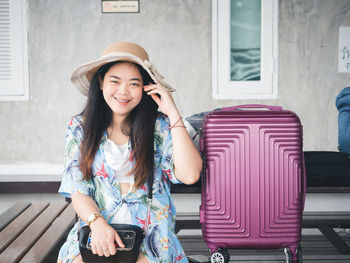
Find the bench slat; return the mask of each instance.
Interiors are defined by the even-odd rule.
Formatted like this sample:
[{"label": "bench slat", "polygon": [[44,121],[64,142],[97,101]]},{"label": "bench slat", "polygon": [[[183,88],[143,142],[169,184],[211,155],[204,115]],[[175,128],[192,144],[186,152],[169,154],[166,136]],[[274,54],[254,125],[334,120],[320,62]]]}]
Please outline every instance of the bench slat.
[{"label": "bench slat", "polygon": [[63,212],[57,218],[43,235],[27,253],[19,263],[23,263],[42,262],[45,258],[56,245],[59,241],[73,225],[75,221],[75,211],[70,203]]},{"label": "bench slat", "polygon": [[16,239],[18,235],[20,235],[27,226],[32,223],[33,220],[48,206],[48,202],[39,202],[41,203],[36,203],[27,208],[25,211],[16,218],[9,224],[0,233],[0,253],[14,240]]},{"label": "bench slat", "polygon": [[23,256],[40,237],[46,230],[51,224],[57,216],[67,206],[67,202],[54,202],[49,205],[36,219],[33,223],[28,226],[18,237],[15,241],[14,241],[4,250],[0,256],[0,262],[18,262]]},{"label": "bench slat", "polygon": [[318,212],[304,212],[303,217],[303,227],[307,228],[310,227],[314,226],[318,224],[333,225],[341,225],[344,227],[350,227],[350,212],[344,211],[336,211],[332,212],[328,211],[321,212],[317,211]]},{"label": "bench slat", "polygon": [[15,218],[20,214],[27,208],[32,204],[29,202],[17,202],[0,215],[0,232]]}]

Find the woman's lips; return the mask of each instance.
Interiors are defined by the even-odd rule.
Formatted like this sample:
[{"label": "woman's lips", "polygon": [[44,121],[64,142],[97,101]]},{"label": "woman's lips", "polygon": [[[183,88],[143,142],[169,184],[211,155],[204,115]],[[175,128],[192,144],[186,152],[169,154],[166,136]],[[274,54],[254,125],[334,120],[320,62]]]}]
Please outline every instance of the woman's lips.
[{"label": "woman's lips", "polygon": [[129,101],[130,103],[130,99],[114,98],[118,101],[117,102],[123,105],[126,105]]}]

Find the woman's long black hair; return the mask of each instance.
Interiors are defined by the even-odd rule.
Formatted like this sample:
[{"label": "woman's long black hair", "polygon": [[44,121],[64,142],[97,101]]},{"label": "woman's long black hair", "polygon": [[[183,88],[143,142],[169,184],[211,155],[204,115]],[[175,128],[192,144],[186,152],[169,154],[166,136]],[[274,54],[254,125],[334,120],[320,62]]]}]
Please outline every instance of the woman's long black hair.
[{"label": "woman's long black hair", "polygon": [[[122,124],[122,132],[130,138],[132,150],[132,158],[135,162],[131,172],[135,175],[135,187],[140,188],[146,181],[149,176],[153,174],[154,168],[154,135],[155,121],[158,114],[157,109],[158,107],[152,98],[143,91],[142,98],[140,102],[125,119]],[[105,101],[102,90],[100,88],[100,80],[103,80],[105,75],[112,66],[120,62],[109,63],[101,67],[94,76],[91,82],[86,105],[82,113],[83,117],[82,125],[84,134],[80,150],[80,167],[85,180],[89,180],[92,175],[92,165],[103,135],[107,128],[112,124],[113,112]],[[143,85],[147,85],[153,82],[148,73],[139,65],[134,63],[138,68],[142,77]]]}]

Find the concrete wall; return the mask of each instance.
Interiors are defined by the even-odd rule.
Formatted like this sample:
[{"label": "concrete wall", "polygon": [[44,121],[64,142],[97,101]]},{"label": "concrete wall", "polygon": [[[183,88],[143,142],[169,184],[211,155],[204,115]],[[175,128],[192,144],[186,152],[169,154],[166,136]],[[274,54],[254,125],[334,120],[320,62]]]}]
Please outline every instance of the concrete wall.
[{"label": "concrete wall", "polygon": [[335,97],[342,88],[350,85],[350,74],[337,73],[338,31],[339,26],[350,26],[350,0],[329,1],[325,0],[279,1],[279,75],[278,100],[220,101],[211,99],[211,0],[140,0],[141,12],[136,14],[101,14],[100,5],[102,1],[92,0],[79,1],[29,0],[28,5],[28,23],[30,82],[30,100],[25,102],[0,102],[0,117],[2,129],[0,129],[0,164],[11,164],[20,161],[50,163],[62,163],[64,128],[69,118],[80,111],[85,100],[72,86],[69,81],[70,73],[75,66],[99,57],[106,44],[122,40],[138,42],[148,50],[151,61],[155,63],[160,71],[177,90],[174,96],[180,110],[184,116],[218,107],[246,103],[264,103],[282,106],[296,112],[301,118],[305,131],[304,150],[337,150],[337,112],[334,105]]},{"label": "concrete wall", "polygon": [[72,86],[69,81],[70,73],[75,66],[99,57],[103,49],[107,44],[117,41],[134,41],[144,46],[149,53],[150,59],[170,84],[178,90],[174,96],[181,113],[185,116],[219,107],[248,103],[259,103],[279,105],[296,112],[300,117],[304,126],[304,150],[337,150],[337,112],[334,104],[336,95],[346,86],[350,86],[350,74],[337,73],[338,39],[338,26],[350,26],[350,0],[279,0],[279,79],[278,96],[276,100],[219,101],[211,99],[211,0],[140,0],[141,12],[136,14],[101,14],[100,0],[71,1],[67,0],[27,0],[30,80],[30,100],[23,102],[0,102],[0,165],[15,165],[23,163],[61,164],[63,160],[63,141],[66,124],[71,116],[81,111],[85,100]]}]

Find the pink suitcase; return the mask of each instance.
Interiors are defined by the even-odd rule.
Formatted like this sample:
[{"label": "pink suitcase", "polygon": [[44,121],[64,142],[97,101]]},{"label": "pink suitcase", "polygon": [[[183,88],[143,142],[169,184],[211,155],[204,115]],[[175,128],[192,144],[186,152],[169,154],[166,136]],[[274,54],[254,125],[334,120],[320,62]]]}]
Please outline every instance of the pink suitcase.
[{"label": "pink suitcase", "polygon": [[200,219],[203,237],[210,251],[211,262],[229,262],[229,255],[226,249],[261,249],[284,248],[287,262],[302,262],[300,241],[301,237],[302,213],[304,209],[306,182],[302,144],[302,126],[298,117],[294,112],[284,110],[280,107],[261,105],[241,105],[210,112],[203,120],[200,144],[205,169],[202,178],[202,188],[200,212]]}]

